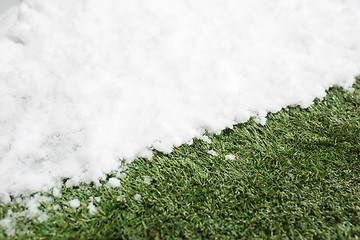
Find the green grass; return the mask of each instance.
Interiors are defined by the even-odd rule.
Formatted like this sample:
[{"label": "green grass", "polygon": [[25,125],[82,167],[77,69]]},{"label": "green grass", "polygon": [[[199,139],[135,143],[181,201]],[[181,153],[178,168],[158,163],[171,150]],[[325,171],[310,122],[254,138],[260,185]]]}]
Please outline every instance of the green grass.
[{"label": "green grass", "polygon": [[[268,121],[263,127],[252,120],[223,131],[220,135],[209,135],[212,141],[209,145],[202,141],[194,139],[194,145],[182,145],[168,155],[156,153],[153,160],[137,159],[130,166],[120,188],[110,189],[85,185],[72,189],[62,188],[62,198],[56,198],[52,204],[43,204],[42,209],[48,213],[49,220],[42,223],[33,220],[18,218],[19,230],[26,226],[26,235],[17,234],[14,238],[23,239],[224,239],[244,238],[299,239],[355,239],[360,237],[360,89],[360,79],[355,84],[355,93],[350,93],[338,88],[331,89],[323,101],[317,100],[309,109],[292,108],[268,115]],[[90,196],[102,198],[100,203],[94,202],[98,210],[98,214],[90,216],[84,204],[75,211],[68,207],[66,201],[77,198],[88,204]],[[6,216],[9,207],[1,206],[0,211],[0,219]],[[150,176],[153,180],[150,185],[144,183],[144,176]],[[232,154],[236,156],[235,160],[225,160],[226,154]],[[214,156],[207,153],[211,148],[220,155]],[[0,232],[0,239],[6,239],[3,228]],[[55,203],[61,207],[57,210],[50,210]],[[143,197],[139,200],[133,199],[135,194],[139,194]],[[119,195],[125,196],[125,201],[116,200]],[[13,205],[13,211],[19,210],[19,206]]]}]

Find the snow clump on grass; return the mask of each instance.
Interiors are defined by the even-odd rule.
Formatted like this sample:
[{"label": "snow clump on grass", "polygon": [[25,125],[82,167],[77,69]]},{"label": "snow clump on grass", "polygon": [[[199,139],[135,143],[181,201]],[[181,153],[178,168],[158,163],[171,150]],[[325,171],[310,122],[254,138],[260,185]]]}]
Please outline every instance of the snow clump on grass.
[{"label": "snow clump on grass", "polygon": [[150,185],[153,179],[149,176],[144,176],[144,183]]},{"label": "snow clump on grass", "polygon": [[235,158],[235,156],[230,154],[228,155],[226,155],[225,158],[227,160],[234,160]]},{"label": "snow clump on grass", "polygon": [[74,199],[70,201],[69,200],[69,205],[72,209],[76,210],[79,206],[80,208],[80,201],[78,199]]},{"label": "snow clump on grass", "polygon": [[134,199],[138,201],[139,200],[143,197],[139,194],[135,194],[134,197]]},{"label": "snow clump on grass", "polygon": [[94,204],[92,203],[90,203],[87,208],[90,214],[93,215],[97,213],[98,212]]},{"label": "snow clump on grass", "polygon": [[213,150],[209,150],[207,153],[213,156],[218,156],[218,153],[217,152]]}]

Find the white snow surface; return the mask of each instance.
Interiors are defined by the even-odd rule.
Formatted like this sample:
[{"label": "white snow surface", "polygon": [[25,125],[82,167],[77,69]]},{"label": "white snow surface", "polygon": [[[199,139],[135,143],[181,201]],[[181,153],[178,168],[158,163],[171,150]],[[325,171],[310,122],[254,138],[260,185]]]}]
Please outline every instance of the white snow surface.
[{"label": "white snow surface", "polygon": [[309,106],[316,97],[324,97],[326,89],[334,85],[350,88],[354,81],[354,76],[360,73],[360,0],[184,0],[24,0],[0,16],[0,202],[10,202],[9,196],[27,195],[39,191],[48,191],[63,179],[68,178],[75,183],[96,181],[117,168],[121,159],[130,162],[137,156],[151,157],[153,148],[168,153],[176,146],[190,141],[194,137],[200,138],[205,131],[217,133],[226,128],[255,116],[263,123],[267,112],[275,112],[288,105]]}]

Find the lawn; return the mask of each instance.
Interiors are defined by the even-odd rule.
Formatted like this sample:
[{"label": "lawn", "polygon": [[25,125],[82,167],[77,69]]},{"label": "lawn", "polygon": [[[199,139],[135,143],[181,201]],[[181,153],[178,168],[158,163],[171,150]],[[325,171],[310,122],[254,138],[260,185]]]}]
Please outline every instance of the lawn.
[{"label": "lawn", "polygon": [[[50,218],[45,222],[19,217],[16,229],[18,233],[10,238],[25,239],[218,239],[250,238],[291,239],[327,239],[332,238],[355,239],[360,236],[360,80],[357,79],[352,93],[333,87],[322,101],[318,100],[306,110],[293,106],[274,114],[269,114],[265,125],[258,124],[253,119],[225,130],[220,135],[208,134],[211,144],[195,138],[192,145],[182,145],[167,155],[157,152],[152,160],[136,159],[122,175],[120,187],[115,188],[97,187],[85,184],[74,188],[62,188],[60,197],[54,197],[52,202],[43,203],[41,208]],[[19,211],[22,207],[15,204],[11,206],[0,206],[0,219],[4,218],[9,210]],[[90,214],[87,206],[91,201],[91,197],[100,197],[99,201],[93,200],[98,213]],[[68,201],[79,198],[81,206],[75,210],[69,206]],[[5,229],[0,227],[0,239],[6,239]]]}]

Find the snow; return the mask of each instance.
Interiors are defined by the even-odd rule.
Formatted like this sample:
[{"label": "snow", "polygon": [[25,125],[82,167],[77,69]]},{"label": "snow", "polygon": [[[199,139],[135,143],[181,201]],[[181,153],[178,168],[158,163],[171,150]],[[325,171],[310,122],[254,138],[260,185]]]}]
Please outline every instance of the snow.
[{"label": "snow", "polygon": [[117,197],[117,201],[125,201],[126,199],[124,195],[120,195]]},{"label": "snow", "polygon": [[5,234],[10,237],[15,235],[15,230],[16,222],[15,218],[10,217],[10,215],[9,215],[4,218],[0,220],[0,226],[4,228],[5,230]]},{"label": "snow", "polygon": [[213,150],[209,150],[207,153],[213,156],[218,156],[218,153],[217,152]]},{"label": "snow", "polygon": [[135,194],[134,197],[135,200],[139,201],[140,200],[142,196],[139,194]]},{"label": "snow", "polygon": [[10,8],[11,7],[16,6],[19,2],[19,0],[1,0],[0,3],[0,15],[3,11],[4,12]]},{"label": "snow", "polygon": [[49,191],[66,179],[68,188],[82,182],[99,184],[99,179],[106,179],[106,174],[116,170],[124,160],[128,164],[137,157],[151,158],[153,149],[168,153],[176,146],[191,142],[192,138],[201,138],[205,132],[215,133],[255,116],[258,121],[264,123],[267,112],[275,112],[289,105],[309,106],[315,98],[323,98],[328,87],[339,86],[349,89],[354,82],[354,76],[360,73],[360,0],[192,0],[160,0],[156,1],[138,0],[24,0],[15,7],[10,8],[0,16],[0,202],[10,203],[10,196],[27,196],[38,191]]},{"label": "snow", "polygon": [[153,180],[150,176],[144,176],[144,183],[148,185],[150,185]]},{"label": "snow", "polygon": [[[87,207],[88,210],[90,215],[94,215],[94,214],[98,213],[98,212],[95,205],[93,203],[94,198],[92,197],[90,197],[90,202]],[[96,202],[100,202],[100,198],[99,201]]]},{"label": "snow", "polygon": [[212,142],[211,139],[207,136],[203,135],[205,136],[200,136],[202,137],[198,138],[209,144],[213,143]]},{"label": "snow", "polygon": [[[24,219],[30,221],[34,221],[43,222],[48,220],[47,214],[40,209],[41,204],[47,205],[51,205],[53,203],[53,199],[45,196],[42,196],[38,193],[34,195],[26,198],[21,197],[15,198],[14,202],[19,205],[21,210],[16,212],[12,212],[11,210],[8,210],[7,214],[4,218],[0,220],[0,227],[4,228],[5,234],[9,237],[13,236],[17,233],[25,234],[27,228],[23,226],[17,224],[17,219]],[[56,205],[52,208],[56,210],[60,206]]]},{"label": "snow", "polygon": [[70,201],[69,202],[69,206],[75,210],[79,207],[80,207],[80,201],[78,199],[74,199]]},{"label": "snow", "polygon": [[118,176],[117,177],[121,179],[122,179],[126,178],[127,174],[125,173],[120,173],[116,175]]},{"label": "snow", "polygon": [[110,178],[107,183],[106,186],[110,188],[120,187],[120,180],[116,178]]},{"label": "snow", "polygon": [[87,208],[90,214],[93,215],[97,213],[98,212],[94,204],[91,202],[88,206]]},{"label": "snow", "polygon": [[60,189],[55,187],[53,190],[53,192],[52,192],[54,197],[60,197],[61,196],[61,192]]},{"label": "snow", "polygon": [[226,160],[235,160],[235,156],[231,154],[227,155],[225,157]]}]

